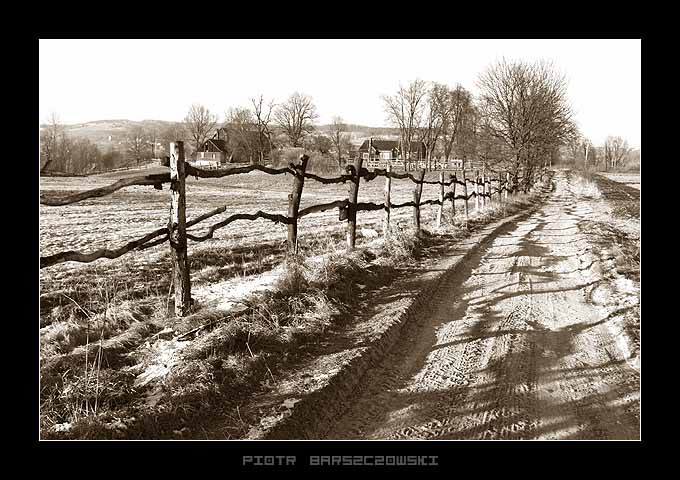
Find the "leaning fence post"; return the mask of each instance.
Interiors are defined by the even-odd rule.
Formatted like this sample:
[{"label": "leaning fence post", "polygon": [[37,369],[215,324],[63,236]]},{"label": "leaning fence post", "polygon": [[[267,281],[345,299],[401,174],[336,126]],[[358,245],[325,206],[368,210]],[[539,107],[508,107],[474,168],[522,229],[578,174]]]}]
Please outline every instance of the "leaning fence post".
[{"label": "leaning fence post", "polygon": [[444,173],[445,172],[441,171],[439,176],[440,188],[440,192],[439,196],[440,204],[437,217],[437,228],[440,228],[443,214],[444,204]]},{"label": "leaning fence post", "polygon": [[169,241],[171,248],[171,256],[173,267],[173,280],[175,292],[175,315],[181,317],[189,311],[191,304],[190,277],[187,251],[186,220],[185,163],[183,141],[170,143],[170,180],[171,206],[170,219],[168,224],[169,234]]},{"label": "leaning fence post", "polygon": [[421,194],[422,196],[423,182],[425,173],[425,169],[420,169],[418,177],[418,181],[415,188],[413,193],[414,201],[413,213],[414,215],[414,226],[417,234],[420,232],[420,207],[419,209]]},{"label": "leaning fence post", "polygon": [[297,254],[297,232],[298,214],[304,182],[304,176],[309,157],[303,154],[300,158],[301,163],[297,165],[292,165],[295,171],[295,175],[293,183],[292,193],[288,195],[289,204],[288,211],[289,224],[288,225],[288,237],[287,237],[289,252]]},{"label": "leaning fence post", "polygon": [[391,164],[388,164],[386,168],[387,175],[386,177],[384,193],[384,201],[385,209],[383,225],[383,235],[386,236],[389,234],[390,210],[391,208],[390,196],[391,188],[391,178],[389,175],[391,172]]},{"label": "leaning fence post", "polygon": [[347,210],[347,217],[348,221],[347,228],[347,247],[348,251],[352,251],[354,249],[356,240],[356,217],[357,213],[356,209],[361,171],[363,160],[360,156],[355,161],[353,168],[354,170],[349,188],[349,196]]}]

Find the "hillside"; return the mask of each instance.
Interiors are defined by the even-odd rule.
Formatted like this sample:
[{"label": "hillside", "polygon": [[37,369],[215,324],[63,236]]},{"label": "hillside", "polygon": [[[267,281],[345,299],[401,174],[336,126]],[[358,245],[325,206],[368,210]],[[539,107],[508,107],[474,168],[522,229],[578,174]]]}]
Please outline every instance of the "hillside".
[{"label": "hillside", "polygon": [[[83,123],[69,125],[65,125],[65,132],[71,137],[87,138],[101,148],[110,145],[110,142],[118,143],[122,142],[125,138],[127,131],[134,126],[141,126],[147,129],[154,127],[159,131],[173,124],[173,122],[158,120],[152,120],[134,121],[123,119],[118,120],[100,120]],[[40,129],[46,127],[46,124],[41,124]]]},{"label": "hillside", "polygon": [[[118,143],[124,140],[126,132],[134,126],[140,126],[147,128],[155,127],[159,132],[176,122],[157,120],[151,120],[135,121],[124,119],[117,120],[100,120],[64,126],[68,136],[87,138],[101,148],[110,146],[110,142]],[[396,138],[399,129],[386,127],[374,127],[352,124],[347,124],[351,137],[351,143],[360,144],[371,136],[385,138]],[[330,132],[330,125],[318,125],[318,132],[326,133]],[[40,128],[47,127],[43,123]]]}]

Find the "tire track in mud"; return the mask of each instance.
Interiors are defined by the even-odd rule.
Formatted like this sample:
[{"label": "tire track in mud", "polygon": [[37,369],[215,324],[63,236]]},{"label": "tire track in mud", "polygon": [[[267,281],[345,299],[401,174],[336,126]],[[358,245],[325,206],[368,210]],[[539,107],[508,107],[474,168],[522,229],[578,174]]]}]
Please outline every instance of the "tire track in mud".
[{"label": "tire track in mud", "polygon": [[594,213],[587,203],[578,202],[569,176],[561,172],[556,176],[557,188],[546,205],[526,220],[510,225],[477,249],[456,272],[442,281],[434,300],[419,314],[418,321],[406,327],[395,347],[363,380],[354,403],[323,438],[330,439],[446,439],[639,438],[639,375],[622,360],[606,324],[608,311],[588,303],[588,290],[599,282],[598,259],[591,254],[587,237],[580,232],[579,223]]}]

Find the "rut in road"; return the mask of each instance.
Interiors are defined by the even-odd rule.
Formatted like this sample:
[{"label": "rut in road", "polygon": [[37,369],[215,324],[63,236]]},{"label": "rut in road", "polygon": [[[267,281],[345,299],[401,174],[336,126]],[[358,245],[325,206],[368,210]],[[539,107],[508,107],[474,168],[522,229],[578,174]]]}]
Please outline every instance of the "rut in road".
[{"label": "rut in road", "polygon": [[354,402],[324,438],[331,439],[639,439],[639,372],[628,364],[607,326],[610,311],[589,302],[589,292],[601,281],[602,271],[596,267],[587,238],[579,232],[578,222],[588,219],[591,212],[587,202],[580,202],[564,172],[556,173],[556,189],[544,206],[526,220],[507,226],[474,252],[461,266],[444,279],[434,300],[407,329],[386,358],[366,375]]}]

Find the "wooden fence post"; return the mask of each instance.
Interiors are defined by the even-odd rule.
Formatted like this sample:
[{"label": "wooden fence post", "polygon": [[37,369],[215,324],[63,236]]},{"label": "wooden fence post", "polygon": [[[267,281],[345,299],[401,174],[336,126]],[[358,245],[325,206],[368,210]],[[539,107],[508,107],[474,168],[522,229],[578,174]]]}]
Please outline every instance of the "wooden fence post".
[{"label": "wooden fence post", "polygon": [[449,175],[449,178],[452,183],[451,204],[452,204],[451,208],[452,212],[452,220],[455,216],[455,201],[456,187],[456,183],[457,179],[455,173],[453,175]]},{"label": "wooden fence post", "polygon": [[437,216],[437,228],[441,227],[444,205],[444,191],[445,193],[444,184],[444,173],[445,172],[441,171],[439,176],[440,188],[439,200],[441,201]]},{"label": "wooden fence post", "polygon": [[418,183],[417,183],[413,193],[414,201],[414,208],[413,212],[414,216],[414,226],[416,230],[416,233],[420,233],[420,207],[419,209],[421,195],[422,195],[423,182],[425,173],[425,169],[420,169],[418,177]]},{"label": "wooden fence post", "polygon": [[492,204],[493,204],[493,186],[491,177],[487,177],[488,190],[489,198],[489,203]]},{"label": "wooden fence post", "polygon": [[[390,199],[391,187],[391,177],[386,175],[384,194],[384,199],[385,209],[383,225],[383,235],[387,236],[389,233],[390,213],[391,205]],[[391,164],[388,164],[386,168],[387,174],[391,173]]]},{"label": "wooden fence post", "polygon": [[309,157],[303,154],[300,158],[301,163],[297,165],[292,165],[296,172],[293,183],[292,193],[288,195],[289,204],[288,211],[288,218],[292,222],[288,224],[288,235],[287,239],[289,252],[297,254],[297,232],[298,214],[302,191],[304,186],[304,175],[308,163]]},{"label": "wooden fence post", "polygon": [[482,202],[481,200],[482,206],[482,210],[486,209],[487,200],[486,193],[487,195],[486,180],[485,173],[483,172],[481,177],[482,193]]},{"label": "wooden fence post", "polygon": [[465,175],[465,171],[463,168],[462,173],[464,188],[464,194],[465,198],[464,207],[466,222],[466,226],[469,216],[468,195],[467,179]]},{"label": "wooden fence post", "polygon": [[479,175],[478,171],[475,171],[475,178],[474,182],[475,188],[475,213],[478,213],[479,211]]},{"label": "wooden fence post", "polygon": [[347,212],[348,216],[347,233],[347,249],[349,253],[355,248],[356,236],[356,219],[357,213],[356,208],[360,178],[360,172],[362,167],[363,159],[359,156],[355,161],[353,168],[354,168],[354,173],[352,176],[352,180],[350,184],[349,191],[348,208]]},{"label": "wooden fence post", "polygon": [[505,187],[506,188],[505,193],[505,201],[507,204],[508,196],[508,191],[510,184],[510,173],[508,172],[506,172],[506,176]]},{"label": "wooden fence post", "polygon": [[191,296],[189,267],[187,251],[186,222],[185,162],[184,153],[184,146],[182,141],[170,143],[170,174],[171,212],[168,226],[169,232],[169,241],[171,248],[171,256],[173,267],[173,280],[175,292],[175,315],[181,317],[189,311],[191,304]]}]

